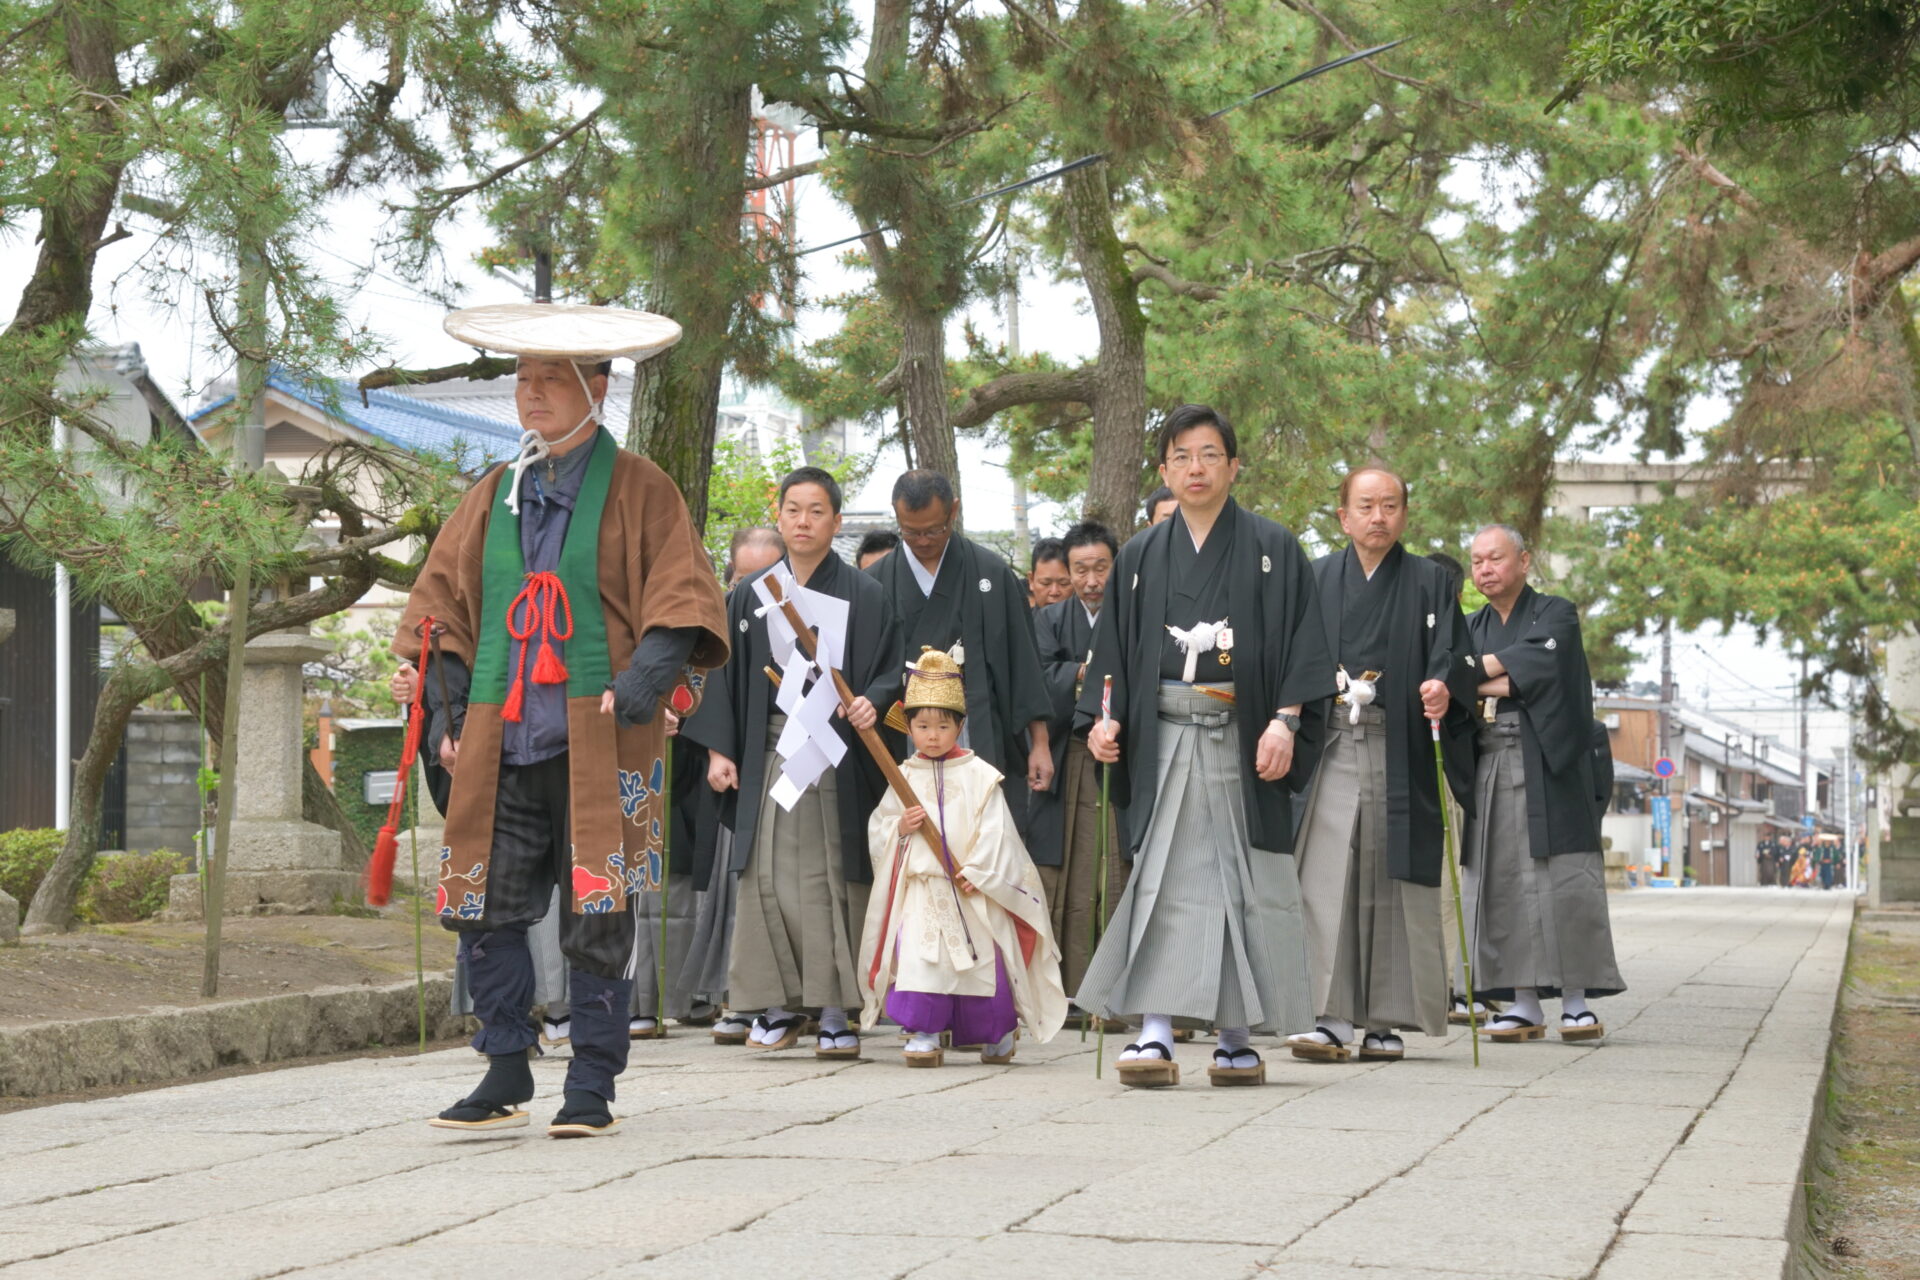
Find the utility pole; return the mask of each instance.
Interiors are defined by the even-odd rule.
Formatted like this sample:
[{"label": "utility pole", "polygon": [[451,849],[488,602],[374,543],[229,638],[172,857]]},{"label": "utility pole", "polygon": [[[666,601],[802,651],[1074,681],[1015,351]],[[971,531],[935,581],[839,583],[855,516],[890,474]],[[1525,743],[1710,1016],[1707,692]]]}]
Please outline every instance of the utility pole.
[{"label": "utility pole", "polygon": [[[1662,623],[1659,734],[1659,758],[1672,759],[1674,688],[1672,661],[1671,618]],[[1668,797],[1668,819],[1664,836],[1667,874],[1679,885],[1684,860],[1675,859],[1673,832],[1674,819],[1678,816],[1673,811],[1670,780],[1660,779],[1660,795]],[[1682,810],[1684,814],[1684,781],[1683,762],[1676,761],[1676,776],[1682,781]]]},{"label": "utility pole", "polygon": [[[1013,489],[1013,531],[1016,546],[1025,554],[1032,545],[1028,514],[1029,500],[1026,483],[1027,451],[1015,442],[1010,448],[1008,470]],[[1009,231],[1006,244],[1007,283],[1003,302],[1006,319],[1006,342],[1009,361],[1016,361],[1021,353],[1019,322],[1019,268],[1013,233]]]}]

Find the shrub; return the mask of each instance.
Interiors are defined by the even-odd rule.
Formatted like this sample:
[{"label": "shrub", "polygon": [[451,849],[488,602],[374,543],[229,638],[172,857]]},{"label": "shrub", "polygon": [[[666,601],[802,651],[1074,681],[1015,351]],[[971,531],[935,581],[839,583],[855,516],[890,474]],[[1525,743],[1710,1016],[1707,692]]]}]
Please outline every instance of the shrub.
[{"label": "shrub", "polygon": [[171,876],[192,870],[189,858],[167,849],[143,853],[104,854],[96,859],[80,896],[77,915],[89,923],[126,923],[149,919],[168,905]]},{"label": "shrub", "polygon": [[24,910],[57,857],[64,839],[64,833],[53,829],[19,829],[0,833],[0,889],[15,898]]}]

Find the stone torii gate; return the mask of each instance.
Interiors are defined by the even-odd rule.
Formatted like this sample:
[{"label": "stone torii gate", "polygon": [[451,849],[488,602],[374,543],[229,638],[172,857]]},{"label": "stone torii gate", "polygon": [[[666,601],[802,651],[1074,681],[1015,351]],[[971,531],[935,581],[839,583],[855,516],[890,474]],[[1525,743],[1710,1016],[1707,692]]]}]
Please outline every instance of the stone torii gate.
[{"label": "stone torii gate", "polygon": [[[1670,496],[1688,497],[1718,482],[1727,474],[1724,470],[1697,463],[1679,462],[1563,462],[1556,465],[1550,496],[1550,508],[1557,514],[1585,523],[1595,509],[1650,505]],[[1768,463],[1758,470],[1761,498],[1766,501],[1804,487],[1813,474],[1809,463]]]}]

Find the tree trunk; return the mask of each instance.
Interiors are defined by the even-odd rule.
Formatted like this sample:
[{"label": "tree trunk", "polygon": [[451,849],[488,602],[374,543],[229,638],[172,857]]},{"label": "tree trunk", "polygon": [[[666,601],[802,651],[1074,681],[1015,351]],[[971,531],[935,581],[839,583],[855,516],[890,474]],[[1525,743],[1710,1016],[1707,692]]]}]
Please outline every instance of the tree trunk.
[{"label": "tree trunk", "polygon": [[1083,517],[1106,524],[1123,538],[1138,524],[1146,406],[1146,319],[1139,306],[1138,291],[1114,225],[1106,166],[1096,164],[1069,174],[1063,179],[1063,208],[1069,240],[1093,305],[1101,340],[1093,394],[1093,445]]},{"label": "tree trunk", "polygon": [[[875,157],[865,160],[872,169],[861,189],[873,193],[853,201],[863,229],[893,225],[899,237],[897,253],[876,233],[866,240],[878,290],[889,306],[901,331],[900,375],[897,394],[912,447],[912,466],[939,472],[949,478],[958,501],[963,495],[948,401],[944,322],[960,291],[964,275],[921,243],[945,214],[940,196],[920,188],[921,177],[912,159]],[[920,71],[911,65],[911,0],[876,0],[868,37],[863,96],[870,111],[885,117],[912,96],[905,89]]]},{"label": "tree trunk", "polygon": [[941,473],[951,480],[957,500],[962,492],[954,435],[948,414],[946,354],[944,344],[944,313],[923,310],[909,305],[899,307],[902,335],[900,394],[912,440],[915,466]]},{"label": "tree trunk", "polygon": [[[704,532],[708,516],[708,488],[717,429],[718,407],[736,304],[733,272],[713,268],[741,253],[741,194],[729,177],[746,173],[752,124],[750,87],[695,78],[695,88],[686,101],[678,139],[666,149],[684,171],[659,175],[662,181],[695,183],[696,210],[691,225],[676,225],[648,239],[649,304],[682,325],[683,339],[670,352],[638,366],[627,445],[655,461],[680,488],[696,527]],[[687,197],[678,193],[664,204],[685,206]]]},{"label": "tree trunk", "polygon": [[[122,172],[122,164],[110,161],[95,179],[77,185],[68,200],[44,208],[40,225],[41,251],[8,330],[17,339],[30,338],[35,331],[66,320],[82,325],[93,299],[93,270],[98,247],[116,199]],[[120,94],[112,13],[105,6],[73,5],[62,9],[68,71],[86,92],[82,129],[95,143],[82,142],[75,150],[114,156],[119,150],[114,139]]]},{"label": "tree trunk", "polygon": [[100,693],[85,750],[73,773],[69,824],[60,853],[33,896],[23,923],[23,932],[34,935],[62,931],[70,927],[80,891],[98,852],[104,782],[119,751],[127,722],[138,704],[153,693],[152,667],[124,667],[116,670]]}]

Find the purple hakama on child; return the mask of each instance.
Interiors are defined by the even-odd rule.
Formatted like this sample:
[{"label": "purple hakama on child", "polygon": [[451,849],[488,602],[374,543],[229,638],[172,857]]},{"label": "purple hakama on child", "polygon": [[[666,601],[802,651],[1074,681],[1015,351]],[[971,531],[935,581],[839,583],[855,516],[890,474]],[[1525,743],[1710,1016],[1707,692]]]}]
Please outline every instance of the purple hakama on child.
[{"label": "purple hakama on child", "polygon": [[921,991],[903,991],[890,986],[886,999],[886,1013],[908,1032],[930,1034],[949,1030],[954,1044],[995,1044],[1015,1029],[1018,1019],[1003,957],[997,947],[995,953],[996,986],[993,996],[948,995]]}]

